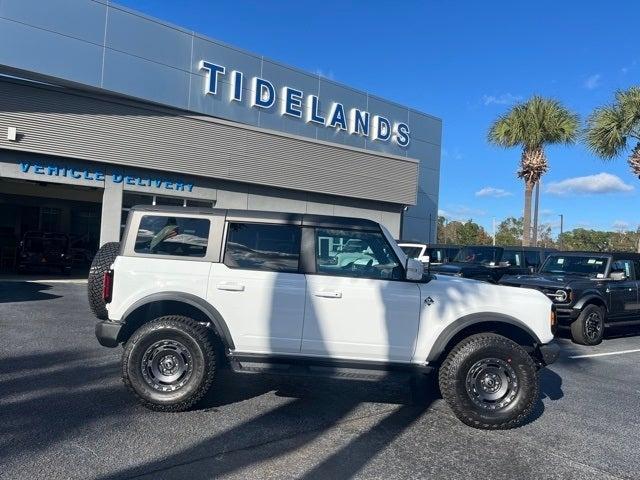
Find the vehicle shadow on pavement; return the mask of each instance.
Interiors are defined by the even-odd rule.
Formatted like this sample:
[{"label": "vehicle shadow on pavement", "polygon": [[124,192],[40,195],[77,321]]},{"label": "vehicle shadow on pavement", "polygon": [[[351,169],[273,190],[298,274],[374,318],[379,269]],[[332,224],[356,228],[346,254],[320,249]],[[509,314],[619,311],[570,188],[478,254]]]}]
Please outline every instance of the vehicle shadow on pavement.
[{"label": "vehicle shadow on pavement", "polygon": [[37,301],[61,298],[61,295],[57,295],[45,292],[45,290],[52,289],[51,285],[37,282],[6,282],[0,281],[0,303]]},{"label": "vehicle shadow on pavement", "polygon": [[[120,383],[116,380],[119,367],[115,359],[101,359],[96,363],[81,352],[68,352],[62,351],[5,358],[3,362],[10,368],[1,368],[0,385],[0,457],[4,462],[27,453],[34,454],[58,442],[73,438],[81,428],[87,426],[87,418],[93,421],[110,416],[125,415],[131,409],[131,401],[124,397]],[[104,379],[110,379],[106,385]]]},{"label": "vehicle shadow on pavement", "polygon": [[[349,478],[415,422],[429,408],[434,397],[428,394],[414,396],[405,382],[403,389],[392,383],[323,379],[304,379],[298,382],[291,378],[230,374],[225,383],[227,391],[212,395],[207,404],[223,406],[228,402],[235,402],[257,396],[266,391],[275,390],[276,395],[287,399],[286,403],[161,460],[149,462],[99,478],[104,480],[136,477],[161,478],[214,478],[279,458],[289,453],[302,449],[325,436],[329,430],[340,424],[369,417],[381,420],[308,472],[308,478]],[[364,402],[389,403],[389,408],[369,407]]]},{"label": "vehicle shadow on pavement", "polygon": [[562,388],[562,378],[554,371],[548,368],[545,368],[540,371],[540,380],[541,398],[547,398],[554,401],[562,399],[564,395]]}]

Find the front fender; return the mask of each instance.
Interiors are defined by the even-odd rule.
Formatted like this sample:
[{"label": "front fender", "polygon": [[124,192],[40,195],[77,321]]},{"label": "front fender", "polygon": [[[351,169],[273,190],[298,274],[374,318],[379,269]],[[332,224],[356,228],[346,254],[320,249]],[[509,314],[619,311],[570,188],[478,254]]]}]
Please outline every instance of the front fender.
[{"label": "front fender", "polygon": [[427,357],[427,362],[433,362],[440,358],[453,338],[459,333],[464,330],[475,325],[488,324],[502,324],[517,328],[530,338],[532,343],[537,344],[541,344],[542,342],[532,329],[521,321],[511,316],[494,312],[481,312],[470,314],[460,318],[448,325],[440,334],[434,343]]},{"label": "front fender", "polygon": [[604,304],[606,310],[609,311],[609,306],[607,300],[603,295],[598,292],[588,292],[582,296],[579,300],[572,308],[578,310],[583,310],[584,306],[591,302],[595,300],[603,304]]}]

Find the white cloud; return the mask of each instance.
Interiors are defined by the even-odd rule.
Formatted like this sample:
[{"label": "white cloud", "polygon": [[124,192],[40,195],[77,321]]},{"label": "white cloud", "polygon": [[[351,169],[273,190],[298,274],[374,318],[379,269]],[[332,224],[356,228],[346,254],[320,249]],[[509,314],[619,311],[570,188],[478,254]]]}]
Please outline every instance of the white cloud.
[{"label": "white cloud", "polygon": [[638,62],[637,60],[633,60],[629,65],[626,65],[621,68],[621,73],[625,75],[631,70],[635,67],[637,66]]},{"label": "white cloud", "polygon": [[612,225],[615,230],[620,230],[624,231],[629,229],[630,225],[630,223],[626,221],[622,220],[615,220]]},{"label": "white cloud", "polygon": [[509,105],[517,102],[523,99],[523,97],[519,95],[514,95],[510,93],[505,93],[497,95],[483,95],[482,101],[485,106],[494,105]]},{"label": "white cloud", "polygon": [[459,148],[457,147],[456,147],[451,151],[445,148],[442,149],[442,158],[445,159],[452,159],[458,161],[463,159],[464,157]]},{"label": "white cloud", "polygon": [[541,209],[539,213],[541,217],[548,217],[555,216],[555,211],[551,209]]},{"label": "white cloud", "polygon": [[317,68],[315,73],[319,76],[330,80],[334,80],[334,75],[333,71],[329,70],[330,71],[325,71],[319,68]]},{"label": "white cloud", "polygon": [[[591,229],[593,226],[593,224],[591,222],[583,220],[573,223],[575,228]],[[565,223],[565,230],[567,230],[566,225]]]},{"label": "white cloud", "polygon": [[557,182],[552,182],[546,186],[546,192],[550,194],[563,196],[564,195],[590,195],[616,193],[620,193],[633,191],[634,187],[626,183],[618,176],[603,172],[598,174],[580,177],[570,178]]},{"label": "white cloud", "polygon": [[512,193],[507,191],[503,189],[492,187],[484,187],[475,193],[475,197],[487,197],[500,198],[513,195]]},{"label": "white cloud", "polygon": [[449,208],[445,210],[441,208],[438,212],[438,216],[443,216],[449,220],[455,220],[464,221],[475,218],[480,217],[486,216],[487,212],[484,210],[472,208],[464,205],[454,205]]},{"label": "white cloud", "polygon": [[586,79],[584,83],[584,87],[589,90],[592,90],[600,86],[601,80],[601,74],[593,74]]}]

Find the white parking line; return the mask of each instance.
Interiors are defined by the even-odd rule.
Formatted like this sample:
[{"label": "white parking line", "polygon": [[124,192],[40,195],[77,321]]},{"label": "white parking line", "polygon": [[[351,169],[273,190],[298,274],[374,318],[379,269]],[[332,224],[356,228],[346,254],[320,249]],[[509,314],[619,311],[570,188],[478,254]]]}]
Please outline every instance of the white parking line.
[{"label": "white parking line", "polygon": [[593,354],[592,354],[569,356],[570,359],[574,359],[594,357],[608,356],[613,355],[617,355],[640,352],[640,349],[633,349],[631,350],[627,350],[612,352]]}]

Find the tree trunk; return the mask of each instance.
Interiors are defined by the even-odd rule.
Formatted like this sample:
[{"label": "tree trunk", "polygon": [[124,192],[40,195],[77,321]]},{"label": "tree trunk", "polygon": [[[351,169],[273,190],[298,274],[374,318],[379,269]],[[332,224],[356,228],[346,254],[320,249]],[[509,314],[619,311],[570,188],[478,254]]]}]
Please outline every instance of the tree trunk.
[{"label": "tree trunk", "polygon": [[535,193],[534,212],[533,217],[532,240],[532,246],[538,246],[538,234],[539,222],[538,218],[539,214],[539,203],[540,185],[541,181],[539,179],[535,185]]},{"label": "tree trunk", "polygon": [[532,194],[534,183],[527,181],[525,183],[524,212],[523,213],[523,229],[522,246],[530,246],[531,240],[531,206]]},{"label": "tree trunk", "polygon": [[633,150],[628,160],[629,164],[634,175],[640,178],[640,143],[639,141]]}]

